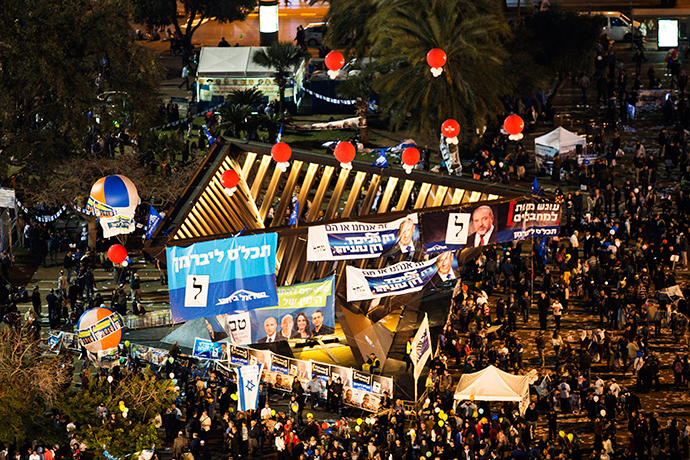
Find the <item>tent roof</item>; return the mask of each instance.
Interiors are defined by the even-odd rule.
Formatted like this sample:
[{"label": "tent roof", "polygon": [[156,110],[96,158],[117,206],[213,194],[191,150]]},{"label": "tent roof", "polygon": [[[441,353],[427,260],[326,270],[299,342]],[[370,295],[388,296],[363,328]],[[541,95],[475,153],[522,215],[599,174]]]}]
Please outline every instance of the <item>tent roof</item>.
[{"label": "tent roof", "polygon": [[211,340],[211,338],[204,318],[201,318],[188,321],[178,327],[167,335],[160,341],[163,343],[172,344],[177,341],[179,347],[193,350],[196,337],[206,340]]},{"label": "tent roof", "polygon": [[550,132],[535,139],[535,144],[538,144],[552,146],[564,146],[581,144],[585,145],[587,140],[561,127],[558,127]]},{"label": "tent roof", "polygon": [[488,401],[522,401],[525,394],[529,393],[529,376],[518,376],[506,373],[493,366],[490,366],[476,373],[462,375],[455,392],[454,399],[459,400],[469,400],[473,396],[475,400]]},{"label": "tent roof", "polygon": [[199,63],[196,75],[206,77],[234,77],[238,78],[259,77],[268,77],[274,75],[276,69],[259,66],[252,61],[253,55],[260,51],[263,47],[202,47],[199,59]]}]

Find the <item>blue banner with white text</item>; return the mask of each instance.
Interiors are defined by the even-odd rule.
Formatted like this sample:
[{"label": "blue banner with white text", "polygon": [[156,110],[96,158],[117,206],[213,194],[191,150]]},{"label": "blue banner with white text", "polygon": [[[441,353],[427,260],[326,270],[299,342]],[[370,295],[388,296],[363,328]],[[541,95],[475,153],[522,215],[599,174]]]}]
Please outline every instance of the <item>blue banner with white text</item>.
[{"label": "blue banner with white text", "polygon": [[278,305],[276,282],[276,261],[277,233],[264,234],[230,238],[197,243],[185,248],[179,247],[168,247],[166,251],[168,266],[169,290],[171,310],[174,323],[239,311],[244,311]]}]

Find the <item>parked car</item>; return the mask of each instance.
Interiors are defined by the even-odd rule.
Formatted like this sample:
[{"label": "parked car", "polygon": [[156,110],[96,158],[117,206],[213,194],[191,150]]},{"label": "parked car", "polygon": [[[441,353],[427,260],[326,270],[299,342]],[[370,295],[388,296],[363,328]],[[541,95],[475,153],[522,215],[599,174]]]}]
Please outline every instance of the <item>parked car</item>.
[{"label": "parked car", "polygon": [[310,23],[304,28],[305,32],[305,42],[308,46],[313,47],[319,47],[321,46],[328,27],[327,23],[323,22],[317,23]]},{"label": "parked car", "polygon": [[606,23],[602,30],[602,34],[606,34],[610,40],[630,42],[632,39],[633,30],[637,37],[640,33],[640,29],[641,23],[630,19],[622,13],[614,11],[592,13],[606,17]]}]

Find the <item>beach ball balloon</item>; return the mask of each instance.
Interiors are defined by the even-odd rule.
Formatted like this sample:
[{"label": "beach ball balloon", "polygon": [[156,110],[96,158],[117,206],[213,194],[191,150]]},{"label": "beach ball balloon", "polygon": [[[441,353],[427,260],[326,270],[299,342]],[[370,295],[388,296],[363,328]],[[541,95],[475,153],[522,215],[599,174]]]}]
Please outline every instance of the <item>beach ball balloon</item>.
[{"label": "beach ball balloon", "polygon": [[107,308],[99,307],[87,311],[81,315],[77,327],[79,344],[84,347],[90,352],[95,353],[112,349],[117,348],[121,340],[123,324],[122,320],[118,314]]},{"label": "beach ball balloon", "polygon": [[88,207],[99,217],[108,216],[121,215],[130,219],[134,217],[134,212],[140,201],[136,187],[130,179],[121,175],[112,175],[101,178],[93,184],[88,202]]}]

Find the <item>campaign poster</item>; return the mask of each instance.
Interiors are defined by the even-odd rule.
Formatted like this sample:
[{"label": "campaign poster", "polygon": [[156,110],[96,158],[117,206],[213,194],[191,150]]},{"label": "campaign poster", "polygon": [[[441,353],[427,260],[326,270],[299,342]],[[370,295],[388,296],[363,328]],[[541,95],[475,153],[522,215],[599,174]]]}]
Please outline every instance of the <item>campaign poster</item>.
[{"label": "campaign poster", "polygon": [[331,366],[326,364],[311,361],[311,367],[312,377],[316,376],[321,383],[321,397],[325,399],[328,396],[327,387],[328,382],[331,377]]},{"label": "campaign poster", "polygon": [[252,365],[259,364],[264,366],[264,369],[268,369],[270,366],[272,353],[268,350],[259,350],[249,349],[249,364]]},{"label": "campaign poster", "polygon": [[342,383],[343,387],[351,387],[352,381],[352,373],[353,369],[351,368],[339,366],[331,365],[331,375],[334,381],[340,379],[340,383]]},{"label": "campaign poster", "polygon": [[228,344],[224,342],[215,342],[208,340],[197,338],[195,340],[193,352],[193,356],[197,358],[217,360],[227,360],[228,356]]},{"label": "campaign poster", "polygon": [[275,274],[276,268],[277,233],[269,233],[195,243],[188,247],[167,247],[166,252],[168,264],[169,292],[172,317],[174,323],[224,314],[278,305]]},{"label": "campaign poster", "polygon": [[62,336],[62,345],[65,349],[78,351],[81,349],[79,343],[77,334],[73,333],[64,332]]},{"label": "campaign poster", "polygon": [[474,248],[533,237],[537,238],[557,236],[560,231],[561,204],[547,200],[527,199],[526,200],[514,201],[453,210],[426,213],[421,216],[422,242],[425,253],[436,253],[450,250],[454,251],[465,248]]},{"label": "campaign poster", "polygon": [[249,349],[241,347],[234,346],[230,346],[230,363],[236,365],[242,366],[245,365],[249,365]]},{"label": "campaign poster", "polygon": [[257,309],[246,312],[228,315],[226,328],[236,344],[266,343],[296,339],[306,339],[316,336],[331,335],[335,333],[334,288],[334,275],[327,278],[311,282],[292,285],[278,288],[279,306]]},{"label": "campaign poster", "polygon": [[233,314],[223,315],[219,315],[221,325],[224,325],[224,329],[228,331],[226,333],[230,338],[231,342],[235,345],[247,345],[252,343],[252,334],[251,317],[249,312],[238,312]]},{"label": "campaign poster", "polygon": [[407,294],[421,291],[434,277],[438,273],[439,269],[436,265],[438,257],[422,262],[401,262],[382,269],[363,270],[350,266],[346,266],[347,296],[347,302],[367,300],[389,296]]},{"label": "campaign poster", "polygon": [[289,361],[289,374],[294,377],[302,381],[307,381],[311,379],[311,364],[309,361],[305,361],[291,358]]},{"label": "campaign poster", "polygon": [[348,385],[344,386],[344,396],[343,403],[352,406],[373,412],[378,412],[380,409],[381,398],[385,392],[391,398],[393,398],[393,378],[380,376],[358,371],[353,369],[352,372],[352,385]]},{"label": "campaign poster", "polygon": [[271,364],[265,372],[265,376],[266,382],[272,385],[275,389],[287,391],[291,391],[294,377],[289,374],[289,358],[273,354],[271,355]]},{"label": "campaign poster", "polygon": [[419,238],[418,219],[417,214],[410,214],[402,218],[386,223],[372,223],[354,222],[338,223],[309,227],[307,245],[307,262],[362,259],[392,256],[402,253],[412,253],[421,249]]}]

